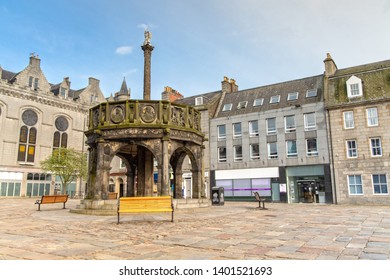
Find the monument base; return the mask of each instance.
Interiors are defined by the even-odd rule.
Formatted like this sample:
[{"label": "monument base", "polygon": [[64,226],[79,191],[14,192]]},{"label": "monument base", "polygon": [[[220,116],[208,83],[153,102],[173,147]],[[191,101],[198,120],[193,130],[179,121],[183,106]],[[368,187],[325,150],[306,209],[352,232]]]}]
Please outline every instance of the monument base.
[{"label": "monument base", "polygon": [[[85,199],[80,201],[80,204],[76,206],[76,208],[70,210],[71,213],[75,213],[89,215],[108,216],[112,216],[117,215],[117,210],[118,200],[99,200]],[[199,199],[173,199],[174,209],[191,209],[196,208],[211,207],[211,200],[207,198],[201,198]]]}]

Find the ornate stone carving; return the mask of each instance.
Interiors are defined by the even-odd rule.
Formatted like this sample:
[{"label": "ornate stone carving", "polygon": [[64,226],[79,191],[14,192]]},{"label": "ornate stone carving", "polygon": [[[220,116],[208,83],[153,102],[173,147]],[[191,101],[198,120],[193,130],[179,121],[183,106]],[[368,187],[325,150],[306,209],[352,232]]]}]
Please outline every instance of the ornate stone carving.
[{"label": "ornate stone carving", "polygon": [[93,119],[93,127],[97,127],[99,123],[99,109],[95,109],[94,111],[93,109],[93,114],[92,119],[93,117],[92,121]]},{"label": "ornate stone carving", "polygon": [[183,109],[179,107],[172,107],[171,110],[171,118],[172,124],[179,126],[185,126],[185,122]]},{"label": "ornate stone carving", "polygon": [[155,108],[151,105],[145,105],[142,107],[141,114],[141,118],[143,122],[147,123],[151,123],[155,121],[157,116]]},{"label": "ornate stone carving", "polygon": [[122,106],[117,105],[119,106],[112,107],[110,117],[111,115],[111,121],[116,124],[123,122],[124,118],[125,118],[124,111],[122,107]]}]

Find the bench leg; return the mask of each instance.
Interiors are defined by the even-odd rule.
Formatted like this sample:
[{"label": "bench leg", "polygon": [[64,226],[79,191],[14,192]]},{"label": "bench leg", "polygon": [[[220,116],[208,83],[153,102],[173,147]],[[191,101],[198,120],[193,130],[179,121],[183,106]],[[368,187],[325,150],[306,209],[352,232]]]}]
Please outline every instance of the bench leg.
[{"label": "bench leg", "polygon": [[67,202],[64,202],[63,205],[63,209],[66,209],[65,204]]},{"label": "bench leg", "polygon": [[40,202],[38,205],[38,211],[40,211]]},{"label": "bench leg", "polygon": [[117,216],[117,224],[119,224],[120,220],[120,215],[118,211]]},{"label": "bench leg", "polygon": [[174,216],[174,212],[172,211],[171,223],[172,221],[173,223]]}]

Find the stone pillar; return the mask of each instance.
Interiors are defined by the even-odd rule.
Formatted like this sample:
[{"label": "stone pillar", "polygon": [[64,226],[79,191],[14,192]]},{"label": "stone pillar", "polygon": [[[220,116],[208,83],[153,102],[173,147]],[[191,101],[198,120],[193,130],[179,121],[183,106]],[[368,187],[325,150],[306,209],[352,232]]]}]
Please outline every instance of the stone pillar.
[{"label": "stone pillar", "polygon": [[126,196],[130,197],[134,197],[135,196],[134,183],[135,176],[134,171],[135,168],[131,167],[132,168],[128,168],[126,175],[127,179],[127,187]]},{"label": "stone pillar", "polygon": [[151,98],[151,54],[154,48],[150,43],[146,43],[141,47],[144,52],[144,84],[143,99],[146,100],[150,100]]},{"label": "stone pillar", "polygon": [[163,139],[162,142],[162,164],[161,170],[162,174],[161,187],[161,195],[164,196],[170,195],[169,177],[169,156],[168,145],[169,141],[167,139]]},{"label": "stone pillar", "polygon": [[176,170],[175,175],[174,173],[175,185],[175,196],[173,196],[177,199],[183,198],[182,189],[183,180],[182,175],[183,177],[183,173],[180,167],[180,170]]},{"label": "stone pillar", "polygon": [[154,170],[153,153],[147,149],[145,149],[144,154],[144,163],[143,163],[145,166],[144,171],[145,169],[145,196],[152,196],[153,194],[153,185],[154,179],[153,172]]},{"label": "stone pillar", "polygon": [[107,197],[108,187],[109,183],[110,163],[111,159],[109,153],[110,149],[104,141],[99,141],[97,147],[97,158],[96,177],[95,186],[94,191],[95,189],[94,198],[97,199],[106,199]]}]

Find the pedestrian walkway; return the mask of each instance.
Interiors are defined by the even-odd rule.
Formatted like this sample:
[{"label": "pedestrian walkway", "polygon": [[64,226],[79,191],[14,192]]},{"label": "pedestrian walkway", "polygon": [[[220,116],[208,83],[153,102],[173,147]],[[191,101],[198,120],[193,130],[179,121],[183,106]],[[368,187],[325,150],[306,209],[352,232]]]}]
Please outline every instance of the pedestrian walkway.
[{"label": "pedestrian walkway", "polygon": [[390,206],[359,206],[300,204],[266,204],[267,210],[258,210],[258,202],[226,202],[224,206],[217,206],[194,209],[180,209],[175,211],[175,221],[170,223],[170,213],[123,215],[118,226],[116,216],[95,216],[70,213],[69,209],[76,207],[80,200],[70,199],[66,205],[67,209],[62,209],[62,204],[43,205],[38,212],[33,198],[18,198],[16,199],[0,199],[0,259],[55,260],[81,259],[86,260],[121,260],[125,259],[152,260],[191,260],[262,259],[273,260],[284,259],[323,260],[390,259]]}]

